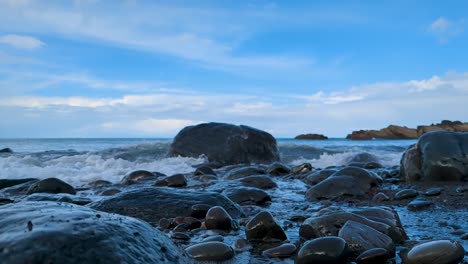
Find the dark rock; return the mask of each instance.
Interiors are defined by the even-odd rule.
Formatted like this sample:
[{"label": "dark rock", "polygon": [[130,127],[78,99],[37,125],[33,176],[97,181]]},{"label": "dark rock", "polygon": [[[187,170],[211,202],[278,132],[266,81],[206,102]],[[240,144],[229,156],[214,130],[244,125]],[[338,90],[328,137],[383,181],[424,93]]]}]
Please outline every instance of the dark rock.
[{"label": "dark rock", "polygon": [[271,201],[271,197],[264,191],[260,189],[251,187],[235,187],[227,189],[222,193],[230,199],[235,202],[241,205],[262,205],[269,201]]},{"label": "dark rock", "polygon": [[407,206],[409,210],[414,211],[420,210],[428,207],[432,205],[433,204],[432,202],[421,198],[418,198],[410,202]]},{"label": "dark rock", "polygon": [[207,166],[200,166],[202,167],[198,167],[194,172],[193,175],[197,176],[198,175],[217,175],[211,167]]},{"label": "dark rock", "polygon": [[318,238],[306,242],[299,251],[295,260],[295,264],[307,264],[311,263],[324,264],[345,264],[348,254],[348,247],[346,241],[341,238],[333,236]]},{"label": "dark rock", "polygon": [[248,176],[244,178],[239,179],[242,185],[250,187],[253,187],[261,189],[269,189],[277,187],[277,185],[270,177],[263,175],[254,175],[252,176]]},{"label": "dark rock", "polygon": [[248,166],[246,167],[242,167],[230,170],[224,176],[224,178],[232,180],[233,179],[237,179],[242,178],[253,175],[258,175],[265,174],[265,170],[262,168],[255,166]]},{"label": "dark rock", "polygon": [[253,217],[246,225],[245,230],[246,236],[249,241],[256,241],[260,240],[263,241],[267,241],[276,240],[283,241],[287,239],[286,235],[282,229],[275,221],[273,217],[270,213],[266,211],[262,211]]},{"label": "dark rock", "polygon": [[275,162],[268,167],[267,172],[269,175],[278,176],[286,175],[290,173],[291,171],[291,169],[287,166],[281,163],[277,162]]},{"label": "dark rock", "polygon": [[48,179],[41,180],[31,185],[27,192],[28,194],[39,193],[61,193],[76,194],[76,192],[74,188],[70,185],[56,178],[46,178]]},{"label": "dark rock", "polygon": [[383,139],[414,139],[418,138],[418,135],[416,129],[408,128],[403,126],[391,125],[387,127],[379,130],[365,130],[353,131],[352,133],[347,135],[346,139],[359,140]]},{"label": "dark rock", "polygon": [[142,221],[124,216],[104,213],[80,206],[65,203],[47,202],[20,202],[0,207],[0,232],[3,236],[0,236],[0,258],[3,263],[133,263],[159,263],[163,262],[176,263],[190,263],[190,259],[182,252],[163,234]]},{"label": "dark rock", "polygon": [[113,184],[109,181],[103,180],[95,180],[97,181],[93,181],[86,184],[85,186],[90,187],[99,187],[112,185]]},{"label": "dark rock", "polygon": [[222,165],[254,163],[270,163],[279,160],[276,140],[273,136],[266,132],[246,126],[236,126],[231,124],[217,123],[206,123],[198,125],[185,127],[177,134],[170,148],[169,153],[170,156],[198,157],[204,154],[210,162],[218,163]]},{"label": "dark rock", "polygon": [[189,216],[184,216],[186,217],[176,217],[173,221],[177,224],[187,224],[187,229],[193,229],[200,228],[201,226],[201,221],[193,217]]},{"label": "dark rock", "polygon": [[172,223],[169,219],[165,218],[161,218],[159,221],[159,226],[163,229],[169,229],[171,227]]},{"label": "dark rock", "polygon": [[190,240],[190,236],[187,234],[183,232],[174,232],[173,234],[172,232],[171,238],[177,240],[189,241]]},{"label": "dark rock", "polygon": [[394,200],[400,200],[413,198],[418,196],[419,194],[419,192],[413,189],[404,189],[397,192],[394,197]]},{"label": "dark rock", "polygon": [[91,199],[63,193],[54,194],[44,193],[36,193],[28,196],[22,199],[22,201],[47,201],[64,202],[79,205],[85,205],[91,203],[92,201]]},{"label": "dark rock", "polygon": [[214,192],[181,190],[172,188],[154,187],[147,187],[134,190],[126,191],[103,200],[94,202],[88,205],[92,208],[107,212],[116,213],[139,218],[151,223],[158,223],[159,219],[164,218],[173,218],[179,216],[191,216],[193,212],[192,206],[200,204],[206,204],[211,206],[222,206],[232,217],[237,218],[241,216],[241,211],[239,207],[223,195]]},{"label": "dark rock", "polygon": [[38,181],[38,179],[32,178],[26,178],[24,179],[0,179],[0,190],[6,188],[24,183],[32,181]]},{"label": "dark rock", "polygon": [[367,250],[361,254],[356,258],[356,263],[359,264],[387,264],[387,261],[390,257],[390,253],[384,248],[373,248],[368,250]]},{"label": "dark rock", "polygon": [[223,261],[231,259],[234,257],[234,252],[232,248],[225,243],[219,242],[213,241],[215,242],[205,242],[198,244],[193,245],[185,249],[188,254],[198,261]]},{"label": "dark rock", "polygon": [[224,237],[220,235],[213,235],[215,236],[210,236],[203,239],[202,242],[211,242],[215,241],[222,242],[224,241]]},{"label": "dark rock", "polygon": [[363,153],[359,153],[351,157],[347,162],[350,163],[356,162],[357,163],[366,163],[373,162],[377,163],[379,162],[379,158],[373,154],[365,152],[361,152]]},{"label": "dark rock", "polygon": [[308,140],[325,140],[329,138],[321,134],[302,134],[297,136],[293,139]]},{"label": "dark rock", "polygon": [[216,181],[218,180],[218,176],[209,174],[205,174],[203,175],[194,176],[193,179],[193,180],[197,180],[201,182],[209,182]]},{"label": "dark rock", "polygon": [[165,177],[166,178],[160,180],[155,183],[155,186],[159,186],[178,187],[182,187],[187,185],[187,181],[184,175],[182,174],[176,174],[171,176]]},{"label": "dark rock", "polygon": [[7,204],[12,203],[15,201],[7,198],[4,198],[0,197],[0,206]]},{"label": "dark rock", "polygon": [[291,256],[295,253],[297,249],[295,245],[290,243],[286,243],[276,247],[268,249],[262,252],[262,256],[269,258],[287,258]]},{"label": "dark rock", "polygon": [[4,149],[0,149],[0,153],[13,153],[13,151],[9,148],[2,148]]},{"label": "dark rock", "polygon": [[468,156],[465,154],[468,153],[468,133],[463,133],[439,131],[427,133],[420,137],[417,144],[406,151],[401,160],[401,177],[408,181],[468,181]]},{"label": "dark rock", "polygon": [[166,176],[163,174],[159,174],[161,173],[156,174],[148,171],[142,170],[139,170],[132,172],[124,177],[121,181],[121,184],[125,185],[129,185],[133,184],[146,182],[151,181],[153,181],[157,179],[161,176]]},{"label": "dark rock", "polygon": [[372,199],[373,201],[380,202],[389,201],[390,199],[387,195],[381,192],[378,192],[380,193],[375,194]]},{"label": "dark rock", "polygon": [[440,264],[456,264],[460,263],[464,259],[465,251],[462,246],[458,242],[447,240],[437,240],[433,241],[419,244],[413,247],[412,249],[402,256],[403,262],[405,264],[431,264],[435,263]]},{"label": "dark rock", "polygon": [[205,218],[206,215],[208,211],[212,206],[208,204],[196,204],[191,206],[191,216],[197,218]]},{"label": "dark rock", "polygon": [[310,163],[303,163],[303,164],[296,166],[292,168],[291,169],[291,173],[296,174],[304,174],[309,172],[312,171],[313,167]]},{"label": "dark rock", "polygon": [[207,229],[216,229],[227,230],[231,229],[231,225],[232,219],[230,215],[228,214],[224,208],[219,206],[216,206],[209,209],[206,215],[205,221],[205,225]]},{"label": "dark rock", "polygon": [[427,196],[436,196],[440,195],[443,189],[444,188],[438,187],[433,187],[435,188],[431,188],[425,191],[424,194]]},{"label": "dark rock", "polygon": [[326,179],[332,175],[338,170],[335,169],[326,169],[322,170],[316,171],[306,177],[304,181],[308,184],[313,185],[317,184]]},{"label": "dark rock", "polygon": [[367,250],[374,248],[384,248],[390,252],[395,252],[395,245],[390,237],[366,225],[351,220],[346,222],[344,226],[340,230],[338,236],[344,239],[347,243],[350,250],[355,257]]},{"label": "dark rock", "polygon": [[112,188],[113,189],[107,189],[101,192],[100,195],[103,196],[112,196],[114,195],[122,192],[121,190]]}]

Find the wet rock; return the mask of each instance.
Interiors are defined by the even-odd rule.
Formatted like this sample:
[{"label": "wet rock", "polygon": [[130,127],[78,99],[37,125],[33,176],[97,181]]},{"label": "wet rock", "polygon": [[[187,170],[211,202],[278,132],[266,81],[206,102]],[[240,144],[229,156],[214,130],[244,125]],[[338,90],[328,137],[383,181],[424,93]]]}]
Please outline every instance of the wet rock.
[{"label": "wet rock", "polygon": [[435,188],[431,188],[425,191],[424,194],[427,196],[436,196],[440,195],[443,189],[444,188],[437,187],[433,187]]},{"label": "wet rock", "polygon": [[373,154],[366,152],[362,152],[353,156],[349,159],[346,161],[349,163],[366,163],[373,162],[377,163],[379,162],[379,158]]},{"label": "wet rock", "polygon": [[269,201],[271,201],[271,197],[264,191],[260,189],[251,187],[235,187],[227,189],[222,193],[230,199],[235,202],[241,205],[262,205]]},{"label": "wet rock", "polygon": [[249,248],[249,244],[248,241],[242,238],[240,238],[236,240],[234,244],[236,250],[239,251],[243,251],[248,249]]},{"label": "wet rock", "polygon": [[191,216],[197,218],[205,218],[206,215],[208,211],[212,206],[208,204],[196,204],[191,206]]},{"label": "wet rock", "polygon": [[318,238],[306,242],[299,251],[295,260],[295,264],[307,264],[311,263],[324,264],[345,264],[348,254],[348,247],[346,241],[341,238],[333,236]]},{"label": "wet rock", "polygon": [[279,156],[276,141],[274,137],[268,133],[257,129],[242,125],[238,126],[230,124],[218,123],[205,123],[199,125],[186,127],[178,133],[170,147],[169,154],[171,156],[196,157],[197,158],[202,154],[206,156],[210,162],[214,162],[222,165],[254,163],[270,163],[278,160]]},{"label": "wet rock", "polygon": [[394,243],[400,243],[408,239],[408,237],[404,229],[400,219],[397,212],[393,209],[388,207],[378,206],[380,207],[372,207],[356,209],[351,211],[353,213],[365,217],[370,220],[388,225],[390,227],[389,231],[387,235],[393,239]]},{"label": "wet rock", "polygon": [[109,181],[103,180],[98,180],[90,182],[85,185],[87,187],[99,187],[112,185],[113,184]]},{"label": "wet rock", "polygon": [[305,182],[308,184],[313,185],[317,184],[326,179],[336,172],[338,170],[332,169],[326,169],[322,170],[316,171],[309,175],[305,178]]},{"label": "wet rock", "polygon": [[188,254],[192,257],[198,261],[223,261],[228,260],[233,258],[235,254],[232,248],[228,245],[224,243],[220,242],[212,241],[214,242],[205,242],[193,245],[185,249]]},{"label": "wet rock", "polygon": [[405,264],[431,264],[435,263],[440,264],[458,264],[463,260],[465,252],[462,246],[458,242],[447,240],[437,240],[416,245],[412,249],[402,256],[403,262]]},{"label": "wet rock", "polygon": [[268,167],[267,172],[269,175],[278,176],[286,175],[290,173],[291,171],[291,169],[287,166],[281,163],[277,162],[275,162]]},{"label": "wet rock", "polygon": [[184,175],[182,174],[176,174],[171,176],[165,177],[166,178],[160,180],[155,183],[155,186],[159,186],[178,187],[182,187],[187,185],[187,181]]},{"label": "wet rock", "polygon": [[297,249],[295,245],[290,243],[286,243],[276,247],[268,249],[262,252],[262,256],[269,258],[287,258],[291,256],[295,253]]},{"label": "wet rock", "polygon": [[210,236],[203,239],[202,242],[210,242],[215,241],[222,242],[224,241],[224,237],[220,235],[212,235],[214,236]]},{"label": "wet rock", "polygon": [[2,148],[4,149],[0,149],[0,153],[8,153],[9,154],[14,152],[9,148]]},{"label": "wet rock", "polygon": [[459,193],[461,193],[468,192],[468,185],[464,185],[466,186],[460,186],[456,188],[456,192]]},{"label": "wet rock", "polygon": [[413,189],[404,189],[397,192],[394,197],[394,200],[400,200],[413,198],[418,196],[419,194],[419,192]]},{"label": "wet rock", "polygon": [[32,178],[26,178],[24,179],[0,179],[0,190],[6,188],[21,184],[32,181],[38,181],[38,179]]},{"label": "wet rock", "polygon": [[122,192],[121,190],[112,188],[113,189],[108,189],[101,192],[100,195],[103,196],[112,196],[114,195]]},{"label": "wet rock", "polygon": [[91,203],[92,201],[91,199],[68,194],[61,193],[57,194],[41,193],[36,193],[31,195],[30,195],[22,199],[22,201],[49,201],[64,202],[79,205],[85,205]]},{"label": "wet rock", "polygon": [[133,218],[96,211],[89,208],[66,203],[46,202],[21,202],[0,206],[0,232],[3,236],[0,236],[0,257],[3,263],[130,263],[138,262],[143,263],[159,263],[163,262],[176,263],[190,263],[190,259],[182,252],[163,234],[146,223]]},{"label": "wet rock", "polygon": [[7,198],[0,198],[0,206],[7,204],[12,203],[15,201]]},{"label": "wet rock", "polygon": [[178,217],[174,218],[174,222],[177,224],[185,224],[187,225],[187,229],[193,229],[200,228],[201,226],[201,221],[193,217],[187,216],[183,217]]},{"label": "wet rock", "polygon": [[272,215],[268,211],[263,211],[254,216],[247,224],[245,228],[245,232],[246,234],[247,240],[252,241],[256,241],[260,240],[263,241],[267,241],[276,240],[283,241],[287,239],[286,235],[282,229],[275,221]]},{"label": "wet rock", "polygon": [[381,192],[378,192],[380,193],[375,194],[372,199],[373,201],[380,202],[389,201],[390,199],[387,195]]},{"label": "wet rock", "polygon": [[303,163],[303,164],[296,166],[292,168],[291,169],[291,173],[298,175],[299,174],[304,174],[309,172],[312,171],[313,167],[310,163]]},{"label": "wet rock", "polygon": [[70,185],[56,178],[46,178],[48,179],[41,180],[35,183],[30,186],[27,192],[28,194],[39,193],[61,193],[76,194],[76,192],[74,188]]},{"label": "wet rock", "polygon": [[432,202],[421,198],[418,198],[410,202],[407,206],[408,209],[412,211],[415,211],[424,209],[432,205],[433,204]]},{"label": "wet rock", "polygon": [[277,185],[269,176],[261,175],[254,175],[252,176],[248,176],[244,178],[239,179],[239,182],[243,185],[249,187],[253,187],[261,189],[271,189],[277,187]]},{"label": "wet rock", "polygon": [[129,185],[133,184],[146,182],[153,181],[157,179],[161,176],[166,176],[163,174],[159,174],[161,173],[155,174],[154,173],[144,170],[137,170],[123,177],[121,181],[121,184],[125,185]]},{"label": "wet rock", "polygon": [[218,180],[218,176],[207,174],[205,174],[203,175],[194,176],[193,179],[193,180],[197,180],[203,182],[209,182],[216,181]]},{"label": "wet rock", "polygon": [[172,232],[171,238],[177,240],[189,241],[190,240],[190,236],[187,234],[183,232],[174,232],[173,234]]},{"label": "wet rock", "polygon": [[464,154],[468,152],[468,133],[440,131],[435,131],[424,134],[420,137],[416,145],[406,151],[401,160],[401,177],[408,181],[461,181],[468,180],[468,157]]},{"label": "wet rock", "polygon": [[387,260],[390,258],[390,254],[386,249],[382,248],[374,248],[367,250],[361,254],[356,258],[356,263],[359,264],[387,264]]},{"label": "wet rock", "polygon": [[219,206],[216,206],[209,209],[206,215],[205,221],[205,225],[207,229],[216,229],[227,230],[231,229],[231,225],[232,219],[230,215],[228,214],[224,208]]},{"label": "wet rock", "polygon": [[201,166],[196,169],[193,174],[194,176],[203,175],[217,175],[211,167],[207,166]]},{"label": "wet rock", "polygon": [[353,221],[347,221],[345,225],[340,229],[338,236],[344,239],[347,243],[350,250],[355,257],[367,250],[374,248],[384,248],[390,252],[395,252],[395,245],[390,237],[366,225]]},{"label": "wet rock", "polygon": [[293,139],[310,140],[325,140],[329,138],[321,134],[301,134],[297,136]]},{"label": "wet rock", "polygon": [[163,229],[169,229],[171,227],[172,223],[172,221],[166,218],[161,218],[159,221],[159,226]]},{"label": "wet rock", "polygon": [[239,206],[235,204],[223,195],[214,192],[198,191],[183,190],[171,188],[156,187],[146,187],[134,190],[130,190],[102,200],[87,205],[97,210],[125,215],[139,218],[151,223],[158,223],[159,219],[164,218],[173,218],[179,216],[191,216],[193,212],[192,206],[199,204],[207,204],[211,207],[219,205],[223,207],[232,217],[236,218],[240,217],[241,213]]},{"label": "wet rock", "polygon": [[246,167],[242,167],[230,170],[224,176],[224,178],[232,180],[233,179],[237,179],[242,178],[253,175],[258,175],[265,174],[265,170],[263,168],[255,166],[248,166]]}]

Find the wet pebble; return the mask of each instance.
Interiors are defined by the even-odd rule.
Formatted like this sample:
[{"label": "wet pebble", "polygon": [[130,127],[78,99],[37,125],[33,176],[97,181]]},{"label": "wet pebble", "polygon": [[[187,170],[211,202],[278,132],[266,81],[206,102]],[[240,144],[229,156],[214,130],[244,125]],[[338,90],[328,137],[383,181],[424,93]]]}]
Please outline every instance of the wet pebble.
[{"label": "wet pebble", "polygon": [[103,191],[99,194],[102,196],[111,196],[119,193],[122,192],[121,190],[117,189],[108,189]]},{"label": "wet pebble", "polygon": [[76,194],[76,190],[70,185],[57,178],[46,178],[48,179],[41,180],[35,183],[30,186],[27,193],[29,194],[38,193],[55,193],[53,194],[61,193]]},{"label": "wet pebble", "polygon": [[212,206],[208,204],[196,204],[191,207],[191,216],[197,218],[205,218],[206,215],[208,211]]},{"label": "wet pebble", "polygon": [[267,172],[269,175],[280,176],[289,174],[291,171],[291,169],[287,166],[281,163],[277,162],[275,162],[268,167]]},{"label": "wet pebble", "polygon": [[312,171],[313,168],[311,164],[309,163],[303,163],[303,164],[296,166],[292,168],[291,169],[291,173],[296,174],[304,174],[309,172]]},{"label": "wet pebble", "polygon": [[242,205],[262,205],[269,201],[271,201],[271,197],[264,191],[260,189],[252,187],[236,187],[227,189],[222,193],[230,199],[235,202]]},{"label": "wet pebble", "polygon": [[390,258],[390,254],[386,249],[382,248],[374,248],[365,251],[356,258],[356,263],[359,264],[386,264],[388,259]]},{"label": "wet pebble", "polygon": [[412,211],[421,210],[430,206],[433,204],[432,202],[427,200],[418,198],[412,201],[408,204],[407,208]]},{"label": "wet pebble", "polygon": [[213,235],[215,236],[210,236],[203,239],[202,242],[210,242],[215,241],[222,242],[224,241],[224,237],[220,235]]},{"label": "wet pebble", "polygon": [[348,251],[348,247],[346,241],[338,237],[330,236],[328,237],[317,238],[306,242],[299,251],[295,260],[295,264],[307,264],[311,263],[318,264],[345,264],[347,259]]},{"label": "wet pebble", "polygon": [[242,167],[231,170],[230,171],[226,173],[224,177],[227,179],[237,179],[245,177],[252,175],[256,175],[265,174],[265,170],[262,168],[255,166],[249,166],[247,167]]},{"label": "wet pebble", "polygon": [[444,188],[437,187],[433,187],[435,188],[431,188],[425,191],[424,194],[427,196],[435,196],[440,195],[443,189]]},{"label": "wet pebble", "polygon": [[418,196],[419,192],[413,189],[404,189],[397,192],[394,197],[394,200],[401,200],[413,198]]},{"label": "wet pebble", "polygon": [[138,183],[139,182],[143,182],[157,179],[160,176],[165,176],[164,174],[158,173],[157,174],[144,170],[136,170],[138,171],[134,171],[122,178],[121,183],[121,184],[125,185],[129,185]]},{"label": "wet pebble", "polygon": [[187,241],[189,241],[190,240],[190,236],[188,234],[181,232],[174,232],[171,236],[172,239]]},{"label": "wet pebble", "polygon": [[197,176],[200,175],[215,175],[216,177],[216,174],[212,168],[208,166],[201,166],[194,171],[193,175]]},{"label": "wet pebble", "polygon": [[214,242],[205,242],[188,247],[184,250],[192,257],[198,261],[223,261],[228,260],[234,257],[234,252],[232,248],[228,245],[224,243],[220,242],[212,241]]},{"label": "wet pebble", "polygon": [[170,220],[166,218],[163,218],[159,220],[159,225],[162,229],[166,229],[170,228],[170,227],[172,223],[172,221],[170,221]]},{"label": "wet pebble", "polygon": [[269,176],[259,175],[255,175],[251,176],[248,176],[239,180],[242,185],[250,187],[253,187],[261,189],[271,189],[277,187],[277,185]]},{"label": "wet pebble", "polygon": [[456,264],[462,261],[464,257],[465,252],[462,246],[458,242],[447,240],[438,240],[424,243],[415,246],[408,252],[403,257],[403,264],[431,264],[435,263],[440,264]]},{"label": "wet pebble", "polygon": [[237,239],[234,244],[236,250],[241,251],[246,250],[250,247],[248,247],[249,244],[247,240],[242,238],[238,239]]},{"label": "wet pebble", "polygon": [[178,187],[182,187],[187,185],[187,181],[184,175],[182,174],[174,174],[176,175],[169,176],[156,182],[155,185],[155,186],[159,186]]},{"label": "wet pebble", "polygon": [[264,251],[262,253],[263,256],[269,258],[286,258],[291,256],[295,253],[296,249],[297,249],[295,245],[290,243],[286,243],[281,245],[277,247],[271,248]]},{"label": "wet pebble", "polygon": [[193,229],[201,227],[201,221],[193,217],[176,217],[174,220],[175,223],[178,224],[186,224],[188,225],[188,229]]},{"label": "wet pebble", "polygon": [[231,229],[231,225],[232,219],[230,216],[223,207],[217,206],[216,206],[209,209],[206,215],[205,222],[205,227],[208,229],[216,229],[227,230]]},{"label": "wet pebble", "polygon": [[375,194],[372,199],[374,201],[378,202],[389,201],[390,199],[387,195],[381,192],[380,192],[376,194]]},{"label": "wet pebble", "polygon": [[254,216],[246,225],[245,230],[246,236],[248,240],[261,240],[265,241],[274,240],[278,240],[282,241],[287,239],[286,235],[282,229],[275,221],[272,215],[268,211],[263,211]]}]

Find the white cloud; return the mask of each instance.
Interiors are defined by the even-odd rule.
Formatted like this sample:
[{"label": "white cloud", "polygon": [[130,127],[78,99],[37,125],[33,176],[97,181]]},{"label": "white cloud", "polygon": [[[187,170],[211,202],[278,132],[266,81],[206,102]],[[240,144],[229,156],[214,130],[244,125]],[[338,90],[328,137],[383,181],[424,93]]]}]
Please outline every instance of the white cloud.
[{"label": "white cloud", "polygon": [[445,18],[441,17],[440,17],[431,24],[431,29],[435,31],[443,31],[447,30],[451,26],[452,22],[451,22]]},{"label": "white cloud", "polygon": [[180,119],[162,119],[148,118],[146,119],[136,120],[132,121],[122,122],[115,121],[102,123],[100,126],[104,131],[112,132],[116,130],[121,130],[132,131],[140,134],[155,135],[159,135],[176,134],[180,130],[186,126],[193,125],[200,123],[200,121]]},{"label": "white cloud", "polygon": [[460,34],[464,32],[465,23],[465,19],[451,20],[443,17],[439,17],[439,18],[432,22],[430,26],[429,27],[429,31],[435,35],[438,39],[440,43],[444,44],[448,42],[451,38]]},{"label": "white cloud", "polygon": [[361,94],[348,94],[341,92],[334,92],[328,95],[321,91],[316,93],[311,96],[302,96],[302,98],[304,98],[312,102],[317,102],[325,104],[338,104],[352,102],[361,100],[365,99],[365,96]]},{"label": "white cloud", "polygon": [[39,48],[45,45],[42,41],[36,38],[30,36],[20,35],[9,34],[9,35],[0,36],[0,43],[9,45],[16,48],[20,49],[29,50],[34,50]]}]

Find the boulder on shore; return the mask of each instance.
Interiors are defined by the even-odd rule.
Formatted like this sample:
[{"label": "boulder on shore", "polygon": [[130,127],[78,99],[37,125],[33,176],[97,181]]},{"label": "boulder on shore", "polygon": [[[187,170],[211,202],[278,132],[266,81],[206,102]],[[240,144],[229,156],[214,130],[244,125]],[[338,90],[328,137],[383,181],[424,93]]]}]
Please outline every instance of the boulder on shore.
[{"label": "boulder on shore", "polygon": [[297,136],[293,139],[297,139],[312,140],[324,140],[328,139],[328,137],[321,134],[302,134]]},{"label": "boulder on shore", "polygon": [[440,131],[434,131],[425,134],[419,139],[417,143],[406,150],[401,159],[401,168],[400,177],[407,181],[468,181],[468,133]]},{"label": "boulder on shore", "polygon": [[179,132],[174,139],[169,151],[169,156],[174,156],[193,157],[197,158],[204,154],[207,157],[210,163],[221,166],[237,164],[260,163],[270,163],[279,160],[279,155],[275,138],[269,133],[243,125],[238,126],[230,124],[220,123],[204,123],[194,126],[190,126],[186,127]]}]

